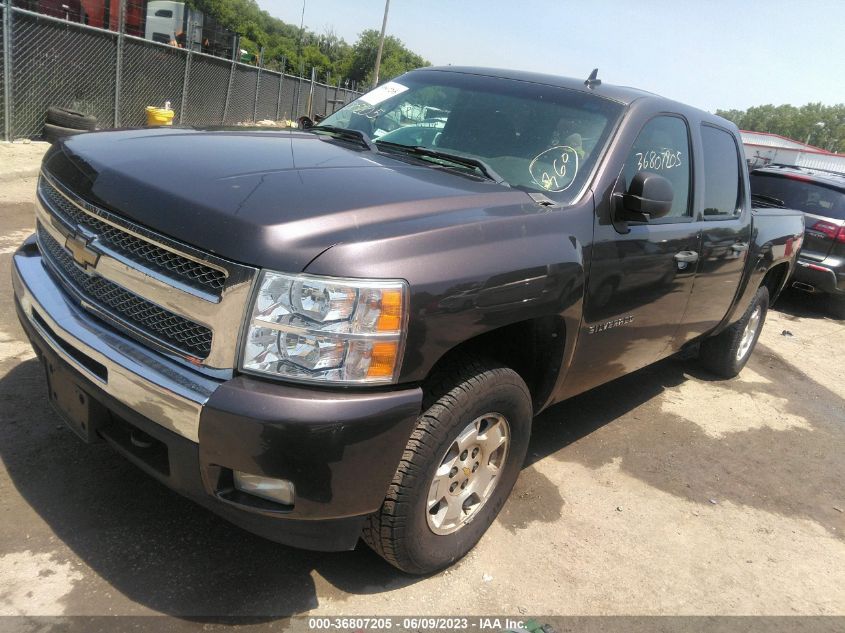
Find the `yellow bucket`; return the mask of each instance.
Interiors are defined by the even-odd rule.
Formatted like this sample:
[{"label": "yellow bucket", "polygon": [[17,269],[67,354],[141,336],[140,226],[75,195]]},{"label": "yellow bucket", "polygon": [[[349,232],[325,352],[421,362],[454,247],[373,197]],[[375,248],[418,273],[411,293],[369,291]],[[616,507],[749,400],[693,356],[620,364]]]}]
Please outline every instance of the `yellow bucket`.
[{"label": "yellow bucket", "polygon": [[158,108],[153,106],[147,106],[146,108],[147,126],[167,126],[172,125],[175,112],[169,109]]}]

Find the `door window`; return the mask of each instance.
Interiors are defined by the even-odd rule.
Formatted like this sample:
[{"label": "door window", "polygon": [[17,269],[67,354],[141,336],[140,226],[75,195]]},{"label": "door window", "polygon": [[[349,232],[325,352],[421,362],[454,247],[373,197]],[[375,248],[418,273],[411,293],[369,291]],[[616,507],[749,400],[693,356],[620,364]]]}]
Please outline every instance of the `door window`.
[{"label": "door window", "polygon": [[704,167],[704,195],[703,212],[705,220],[723,220],[733,218],[741,212],[740,191],[740,160],[734,136],[726,131],[704,124],[701,129],[702,134]]},{"label": "door window", "polygon": [[623,169],[624,186],[626,191],[638,171],[645,171],[661,175],[671,183],[674,192],[672,208],[666,217],[651,222],[676,221],[691,216],[689,200],[690,196],[690,160],[688,127],[685,121],[678,116],[661,115],[650,120],[642,129],[630,152]]}]

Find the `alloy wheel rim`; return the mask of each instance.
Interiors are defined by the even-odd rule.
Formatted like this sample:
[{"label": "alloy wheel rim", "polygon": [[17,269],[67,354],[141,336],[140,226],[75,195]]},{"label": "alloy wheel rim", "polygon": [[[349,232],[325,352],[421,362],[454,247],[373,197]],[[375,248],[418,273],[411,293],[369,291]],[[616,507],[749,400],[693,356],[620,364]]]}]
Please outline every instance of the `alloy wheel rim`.
[{"label": "alloy wheel rim", "polygon": [[749,353],[761,321],[761,315],[762,311],[759,305],[755,307],[743,332],[742,338],[737,353],[737,359],[741,360]]},{"label": "alloy wheel rim", "polygon": [[455,532],[477,515],[492,495],[498,484],[507,456],[510,440],[510,431],[507,419],[502,414],[491,412],[478,417],[464,427],[445,452],[440,460],[430,485],[426,503],[426,515],[429,528],[436,534],[443,535]]}]

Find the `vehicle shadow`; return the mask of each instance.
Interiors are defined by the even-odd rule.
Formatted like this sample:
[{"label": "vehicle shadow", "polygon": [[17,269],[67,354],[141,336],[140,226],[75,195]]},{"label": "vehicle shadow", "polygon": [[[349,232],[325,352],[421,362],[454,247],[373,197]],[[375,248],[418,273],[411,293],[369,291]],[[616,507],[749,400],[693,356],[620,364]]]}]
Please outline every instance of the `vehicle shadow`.
[{"label": "vehicle shadow", "polygon": [[[322,600],[340,604],[354,595],[375,594],[408,586],[420,580],[397,571],[360,543],[355,552],[323,553],[291,549],[247,533],[164,487],[103,444],[87,445],[80,442],[53,411],[45,397],[46,385],[40,362],[32,358],[16,365],[0,381],[0,458],[20,496],[46,523],[48,530],[32,529],[26,549],[53,551],[52,533],[111,587],[141,608],[192,620],[207,621],[229,616],[272,621],[315,609]],[[520,490],[545,485],[544,499],[561,498],[557,486],[529,468],[534,462],[565,449],[568,445],[629,412],[670,385],[686,379],[678,361],[669,361],[657,381],[648,369],[553,408],[538,419],[524,471],[499,521],[512,530],[521,528],[527,519],[553,521],[560,516],[559,509],[532,507],[530,517],[522,516]],[[80,583],[66,596],[66,614],[105,612],[108,604],[98,605],[90,583]],[[8,552],[23,547],[21,529],[4,545]],[[607,390],[622,391],[623,397],[607,399]],[[562,413],[568,423],[557,424]]]},{"label": "vehicle shadow", "polygon": [[777,300],[772,308],[790,318],[834,318],[830,315],[828,299],[824,294],[804,292],[790,288],[786,288]]},{"label": "vehicle shadow", "polygon": [[[311,610],[327,599],[338,605],[356,595],[375,594],[412,585],[420,579],[399,573],[362,544],[352,553],[317,553],[288,548],[251,535],[163,487],[103,444],[83,445],[67,430],[42,396],[46,391],[41,365],[34,359],[17,364],[0,381],[0,458],[20,496],[46,523],[48,530],[33,528],[29,540],[22,541],[24,526],[0,540],[0,550],[56,551],[53,534],[109,585],[145,610],[206,622],[222,617],[274,620]],[[739,393],[785,396],[785,408],[812,420],[812,429],[774,431],[765,427],[714,438],[681,417],[660,411],[661,394],[701,380],[717,380],[689,359],[670,358],[550,408],[537,418],[524,471],[498,522],[515,531],[534,521],[553,522],[560,518],[567,482],[550,480],[532,466],[544,458],[572,462],[596,469],[616,460],[625,473],[673,495],[703,504],[713,497],[784,514],[811,518],[828,527],[841,520],[829,499],[845,475],[841,454],[845,448],[842,399],[821,387],[764,348],[753,357],[750,367],[767,382],[725,381],[724,386]],[[94,594],[100,588],[88,582],[76,584],[66,599],[67,613],[107,612],[108,602]],[[542,503],[531,503],[532,491],[542,491]]]},{"label": "vehicle shadow", "polygon": [[[33,551],[56,551],[53,535],[115,590],[146,609],[191,619],[230,617],[278,619],[318,607],[315,573],[329,581],[320,588],[320,599],[344,600],[346,595],[376,593],[409,585],[419,580],[396,571],[362,544],[353,552],[321,553],[288,548],[243,531],[159,484],[103,444],[84,445],[67,429],[45,399],[46,386],[40,362],[33,358],[16,365],[0,381],[0,458],[20,496],[46,522],[48,530],[23,525],[0,540],[0,549],[10,552],[26,549]],[[64,600],[67,614],[99,612],[108,614],[109,600],[92,595],[91,583],[77,583]]]},{"label": "vehicle shadow", "polygon": [[[783,516],[813,520],[837,539],[845,539],[845,520],[841,508],[840,484],[845,475],[845,399],[806,375],[770,349],[759,343],[743,374],[732,380],[721,379],[700,368],[694,358],[669,358],[549,408],[535,419],[527,466],[545,458],[580,464],[594,471],[613,463],[623,473],[663,492],[697,504],[729,502]],[[565,492],[566,482],[557,481],[550,485]]]}]

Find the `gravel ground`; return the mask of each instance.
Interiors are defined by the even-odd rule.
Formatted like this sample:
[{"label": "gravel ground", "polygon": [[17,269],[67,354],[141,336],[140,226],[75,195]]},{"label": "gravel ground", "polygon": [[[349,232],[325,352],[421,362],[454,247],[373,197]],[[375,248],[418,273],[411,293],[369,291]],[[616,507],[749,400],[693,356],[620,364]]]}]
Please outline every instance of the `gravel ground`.
[{"label": "gravel ground", "polygon": [[161,613],[184,618],[169,622],[168,630],[187,628],[221,615],[245,615],[273,619],[293,614],[720,614],[845,614],[845,459],[845,392],[841,378],[845,353],[845,323],[830,319],[810,296],[787,294],[770,314],[756,352],[741,377],[723,382],[700,370],[693,360],[670,359],[552,408],[537,419],[528,462],[504,511],[473,553],[449,570],[421,580],[398,573],[361,545],[354,553],[328,554],[292,550],[247,534],[162,487],[102,445],[84,446],[59,420],[45,400],[45,380],[15,318],[9,278],[10,254],[31,230],[34,180],[17,178],[0,186],[0,615],[138,615]]}]

